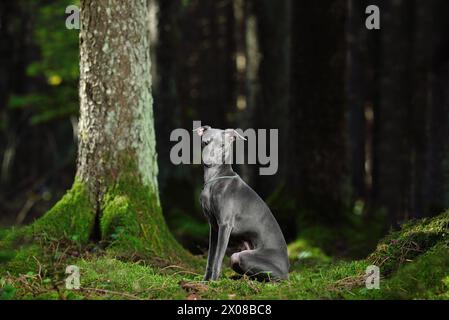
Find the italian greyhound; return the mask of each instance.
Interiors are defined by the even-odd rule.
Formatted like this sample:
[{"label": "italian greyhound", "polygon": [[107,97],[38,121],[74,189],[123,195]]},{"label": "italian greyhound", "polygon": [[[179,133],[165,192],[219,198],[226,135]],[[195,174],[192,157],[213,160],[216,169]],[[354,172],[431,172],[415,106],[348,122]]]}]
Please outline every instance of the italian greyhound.
[{"label": "italian greyhound", "polygon": [[206,125],[194,130],[201,138],[202,153],[204,169],[204,187],[200,197],[201,205],[210,225],[208,260],[204,280],[217,280],[220,276],[223,261],[226,251],[231,254],[231,266],[233,270],[240,274],[263,281],[288,279],[289,264],[286,241],[276,220],[268,207],[255,191],[244,182],[233,170],[231,164],[232,152],[232,143],[237,139],[246,139],[233,129],[222,130],[212,128]]}]

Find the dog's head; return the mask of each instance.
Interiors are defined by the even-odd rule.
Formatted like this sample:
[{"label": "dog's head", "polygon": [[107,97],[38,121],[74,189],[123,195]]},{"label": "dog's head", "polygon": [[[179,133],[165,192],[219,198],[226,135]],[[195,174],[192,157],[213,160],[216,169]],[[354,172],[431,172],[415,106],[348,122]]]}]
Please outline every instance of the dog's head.
[{"label": "dog's head", "polygon": [[194,130],[201,138],[202,155],[203,163],[207,166],[212,166],[224,164],[230,164],[232,160],[231,158],[232,156],[231,149],[232,151],[232,143],[237,139],[247,140],[242,136],[234,129],[228,129],[224,130],[211,128],[210,126],[203,126]]}]

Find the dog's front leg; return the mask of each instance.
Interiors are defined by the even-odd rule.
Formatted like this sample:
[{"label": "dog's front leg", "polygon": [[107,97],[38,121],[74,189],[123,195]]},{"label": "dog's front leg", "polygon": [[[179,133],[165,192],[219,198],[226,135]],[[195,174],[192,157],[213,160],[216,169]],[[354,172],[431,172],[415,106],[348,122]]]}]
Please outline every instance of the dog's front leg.
[{"label": "dog's front leg", "polygon": [[219,226],[217,247],[215,255],[215,260],[213,264],[212,271],[211,280],[217,280],[219,277],[221,272],[222,264],[227,247],[229,242],[229,238],[233,227],[229,224],[221,224]]},{"label": "dog's front leg", "polygon": [[218,234],[216,229],[212,227],[211,223],[210,225],[209,238],[209,243],[208,258],[207,265],[204,277],[205,282],[206,281],[210,280],[212,273],[215,256],[217,247],[217,244]]}]

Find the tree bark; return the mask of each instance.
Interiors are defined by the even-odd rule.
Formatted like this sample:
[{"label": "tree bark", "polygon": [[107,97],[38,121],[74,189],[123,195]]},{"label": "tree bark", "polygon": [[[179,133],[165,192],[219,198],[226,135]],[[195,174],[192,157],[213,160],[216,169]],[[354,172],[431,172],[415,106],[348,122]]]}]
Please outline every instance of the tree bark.
[{"label": "tree bark", "polygon": [[147,14],[146,1],[138,1],[133,5],[124,5],[122,1],[87,1],[82,1],[82,25],[80,37],[81,52],[79,145],[78,168],[77,177],[88,186],[90,191],[101,198],[109,186],[119,178],[126,161],[131,161],[135,165],[136,173],[142,184],[151,188],[157,194],[157,159],[155,151],[155,138],[152,107],[149,35],[149,23]]}]

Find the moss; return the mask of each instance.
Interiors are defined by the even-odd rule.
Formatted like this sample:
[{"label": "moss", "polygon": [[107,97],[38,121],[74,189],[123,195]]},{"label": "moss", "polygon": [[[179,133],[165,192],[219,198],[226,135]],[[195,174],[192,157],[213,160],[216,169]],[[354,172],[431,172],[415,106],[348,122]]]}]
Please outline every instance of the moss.
[{"label": "moss", "polygon": [[207,284],[208,289],[204,292],[198,294],[199,298],[206,299],[277,299],[286,300],[309,299],[335,299],[348,298],[352,297],[352,293],[348,290],[342,289],[333,285],[341,279],[351,277],[363,271],[366,267],[366,263],[362,261],[357,261],[353,262],[339,262],[332,265],[322,265],[311,267],[304,267],[301,272],[295,271],[291,272],[288,280],[280,282],[264,283],[254,281],[244,278],[237,281],[229,278],[232,271],[227,271],[224,278],[218,281]]},{"label": "moss", "polygon": [[15,251],[26,251],[25,247],[35,242],[36,238],[47,241],[63,241],[68,240],[74,243],[85,244],[99,234],[104,243],[111,245],[107,248],[114,254],[124,259],[132,259],[141,258],[158,262],[162,264],[179,263],[185,264],[198,263],[198,259],[192,256],[180,246],[170,233],[163,218],[157,193],[149,186],[143,186],[135,166],[124,160],[124,168],[117,181],[111,182],[102,199],[101,206],[101,215],[98,217],[86,185],[76,180],[73,186],[59,202],[41,218],[30,226],[8,232],[2,232],[2,239],[0,243],[0,261],[16,260]]},{"label": "moss", "polygon": [[89,240],[91,234],[95,223],[95,213],[94,208],[91,202],[87,188],[83,183],[76,180],[72,187],[64,196],[60,201],[55,204],[53,208],[49,211],[41,218],[27,228],[31,234],[36,235],[44,234],[48,237],[60,239],[70,239],[76,242],[85,243]]},{"label": "moss", "polygon": [[203,299],[329,299],[350,296],[348,292],[340,292],[336,290],[328,289],[330,284],[342,278],[350,276],[364,269],[364,264],[360,262],[343,263],[317,268],[306,268],[301,272],[292,272],[289,280],[276,283],[264,283],[250,280],[246,278],[235,280],[229,278],[235,273],[227,267],[224,271],[224,276],[218,281],[203,283],[201,271],[194,269],[187,269],[177,266],[170,268],[161,268],[148,265],[143,262],[126,262],[116,259],[110,253],[103,256],[88,256],[70,262],[80,267],[80,274],[81,290],[75,291],[65,290],[63,281],[58,282],[58,290],[50,283],[43,281],[38,277],[28,277],[29,285],[23,286],[23,278],[10,277],[3,283],[3,287],[9,286],[16,289],[15,299],[182,299],[190,298]]},{"label": "moss", "polygon": [[307,240],[303,239],[298,239],[288,245],[288,249],[289,257],[291,264],[291,269],[301,269],[305,267],[320,264],[330,263],[333,260],[327,255],[318,247],[311,246]]},{"label": "moss", "polygon": [[364,206],[359,202],[354,207],[352,212],[348,212],[342,221],[337,224],[331,225],[321,225],[306,223],[301,224],[299,231],[300,240],[306,241],[309,246],[319,248],[327,255],[342,258],[363,259],[366,255],[374,250],[380,238],[384,236],[387,230],[384,229],[385,221],[385,217],[381,212],[377,212],[372,218],[368,219],[361,212]]},{"label": "moss", "polygon": [[[150,266],[137,263],[127,263],[108,257],[91,260],[82,260],[76,263],[80,267],[81,277],[81,287],[101,289],[96,292],[102,294],[105,299],[129,299],[133,297],[137,298],[156,299],[184,299],[186,295],[182,288],[178,285],[184,278],[182,274],[172,275],[162,273],[156,268]],[[121,295],[117,292],[126,293]],[[94,290],[89,292],[95,294]]]},{"label": "moss", "polygon": [[133,207],[127,195],[120,195],[113,197],[108,197],[105,201],[106,204],[102,212],[102,216],[100,224],[101,235],[106,239],[114,240],[126,234],[130,236],[139,234],[139,229],[140,227],[134,216]]},{"label": "moss", "polygon": [[153,191],[149,187],[145,187],[134,184],[127,184],[121,181],[109,190],[105,197],[100,222],[100,228],[103,240],[111,242],[110,250],[121,256],[139,256],[145,258],[156,258],[161,261],[173,262],[180,263],[192,260],[190,255],[178,244],[171,234],[166,225],[159,205]]},{"label": "moss", "polygon": [[[447,245],[439,244],[409,264],[403,266],[389,278],[381,280],[381,290],[368,290],[364,288],[364,273],[369,261],[341,261],[330,264],[323,264],[302,267],[301,272],[291,271],[289,280],[276,283],[263,283],[243,278],[236,280],[231,278],[235,273],[226,267],[223,276],[219,281],[205,283],[201,281],[201,270],[174,266],[162,268],[147,264],[143,261],[135,262],[117,260],[110,251],[103,255],[87,255],[69,262],[80,267],[81,275],[81,291],[70,291],[65,289],[63,281],[58,282],[59,289],[55,290],[54,285],[34,276],[28,277],[28,285],[23,284],[23,278],[10,277],[0,283],[0,289],[9,292],[15,291],[14,299],[184,299],[188,298],[207,299],[375,299],[447,299],[449,295],[449,254]],[[60,279],[59,274],[47,274],[46,277]]]},{"label": "moss", "polygon": [[38,268],[38,260],[42,255],[42,247],[36,244],[30,244],[32,245],[22,246],[17,250],[5,249],[0,251],[4,258],[0,262],[0,275],[5,274],[8,272],[15,274],[24,274],[28,272],[35,272]]},{"label": "moss", "polygon": [[449,299],[449,247],[444,244],[439,244],[420,256],[412,263],[408,263],[401,267],[393,276],[382,283],[382,290],[377,292],[373,292],[373,298],[394,299]]},{"label": "moss", "polygon": [[174,234],[179,238],[192,239],[199,240],[203,240],[208,239],[209,231],[209,224],[204,220],[200,220],[179,209],[175,209],[172,211],[171,222],[171,226]]},{"label": "moss", "polygon": [[436,217],[419,220],[410,222],[404,225],[401,230],[391,233],[379,243],[376,249],[368,258],[369,262],[382,268],[382,272],[386,277],[397,270],[400,266],[409,261],[413,260],[418,256],[440,243],[447,243],[449,240],[449,211]]},{"label": "moss", "polygon": [[8,233],[8,229],[4,228],[0,228],[0,242]]},{"label": "moss", "polygon": [[123,163],[121,176],[109,186],[103,198],[100,221],[100,228],[102,239],[111,242],[111,249],[118,255],[127,257],[138,256],[145,258],[156,258],[160,261],[183,263],[188,263],[196,260],[178,244],[170,232],[163,217],[157,192],[150,186],[144,185],[141,180],[136,162],[125,158],[120,161]]},{"label": "moss", "polygon": [[10,272],[14,274],[25,273],[37,269],[37,261],[43,259],[43,250],[47,244],[53,241],[61,241],[68,240],[74,243],[87,243],[91,234],[94,225],[95,215],[86,188],[82,183],[75,181],[72,187],[61,200],[57,202],[51,210],[31,225],[17,229],[11,229],[5,232],[0,243],[0,271],[5,272]]},{"label": "moss", "polygon": [[[101,237],[111,245],[104,251],[99,252],[82,245],[88,240],[95,222],[95,216],[85,187],[78,181],[62,200],[40,220],[30,227],[2,231],[0,243],[0,297],[20,299],[183,299],[187,298],[210,299],[449,299],[449,212],[434,218],[411,222],[398,231],[392,233],[380,242],[376,250],[366,260],[354,261],[335,261],[307,240],[314,237],[309,230],[304,237],[288,246],[293,267],[289,280],[276,283],[260,283],[244,278],[237,280],[230,279],[236,273],[225,267],[224,275],[219,281],[208,283],[201,282],[203,269],[205,265],[204,259],[190,255],[176,242],[166,226],[160,207],[157,194],[151,187],[140,184],[130,170],[109,187],[103,198],[100,220]],[[67,291],[63,286],[64,267],[70,263],[81,267],[81,291]],[[376,263],[381,269],[381,290],[366,290],[364,284],[366,266]],[[72,248],[63,248],[62,238],[74,240],[65,242]],[[320,234],[316,242],[323,238],[328,242],[327,235]],[[69,251],[77,251],[77,255],[70,255]],[[164,267],[158,265],[162,259]]]}]

